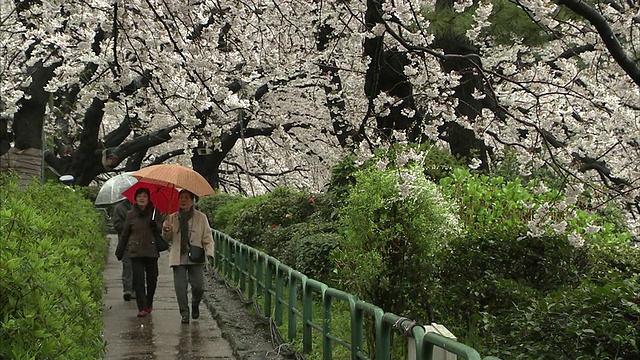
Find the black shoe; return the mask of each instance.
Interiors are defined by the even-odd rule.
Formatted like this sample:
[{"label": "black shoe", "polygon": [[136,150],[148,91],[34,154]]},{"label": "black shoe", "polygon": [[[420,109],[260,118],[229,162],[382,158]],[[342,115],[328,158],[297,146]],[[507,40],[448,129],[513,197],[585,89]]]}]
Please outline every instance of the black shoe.
[{"label": "black shoe", "polygon": [[189,315],[187,314],[183,315],[182,316],[181,323],[184,324],[189,324]]},{"label": "black shoe", "polygon": [[199,308],[197,307],[192,307],[192,318],[194,319],[198,319],[200,314],[199,313]]},{"label": "black shoe", "polygon": [[124,293],[123,296],[124,301],[130,301],[131,299],[131,294],[129,293]]}]

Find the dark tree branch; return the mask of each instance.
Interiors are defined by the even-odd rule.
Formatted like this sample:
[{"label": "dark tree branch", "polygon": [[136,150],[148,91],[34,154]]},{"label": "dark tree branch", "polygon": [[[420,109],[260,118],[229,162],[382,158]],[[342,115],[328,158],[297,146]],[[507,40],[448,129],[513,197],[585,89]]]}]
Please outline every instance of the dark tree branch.
[{"label": "dark tree branch", "polygon": [[131,121],[131,117],[127,114],[124,119],[115,130],[112,131],[104,137],[103,141],[104,147],[108,148],[117,146],[123,142],[130,134],[132,130]]},{"label": "dark tree branch", "polygon": [[169,159],[174,157],[177,156],[182,155],[186,152],[185,151],[184,149],[178,149],[171,151],[156,157],[155,159],[150,165],[160,164],[163,163]]},{"label": "dark tree branch", "polygon": [[564,5],[574,12],[587,20],[595,27],[608,50],[614,59],[638,86],[640,86],[640,70],[633,60],[628,57],[613,31],[605,19],[600,13],[583,1],[579,0],[558,0],[559,4]]},{"label": "dark tree branch", "polygon": [[113,149],[111,153],[122,160],[133,154],[141,151],[145,151],[150,148],[168,141],[171,139],[171,131],[179,127],[178,123],[173,125],[159,130],[152,133],[133,138],[132,140],[125,142]]},{"label": "dark tree branch", "polygon": [[[572,155],[575,159],[579,160],[582,164],[580,168],[580,172],[585,172],[589,170],[593,170],[597,171],[601,179],[607,186],[616,190],[620,190],[623,186],[631,186],[630,182],[624,179],[616,177],[611,175],[611,172],[604,161],[602,161],[592,158],[580,155],[574,152]],[[611,182],[614,185],[610,185]]]}]

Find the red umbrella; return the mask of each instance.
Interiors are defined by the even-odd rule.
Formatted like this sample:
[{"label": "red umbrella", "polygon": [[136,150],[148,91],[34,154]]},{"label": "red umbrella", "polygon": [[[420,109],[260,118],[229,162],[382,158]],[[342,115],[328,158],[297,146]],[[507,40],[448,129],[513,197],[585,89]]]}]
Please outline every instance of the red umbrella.
[{"label": "red umbrella", "polygon": [[143,181],[139,181],[121,193],[134,204],[135,202],[135,193],[138,188],[144,187],[149,189],[150,193],[150,200],[158,211],[166,215],[170,214],[177,211],[179,206],[178,199],[179,195],[179,191],[174,187],[151,183]]}]

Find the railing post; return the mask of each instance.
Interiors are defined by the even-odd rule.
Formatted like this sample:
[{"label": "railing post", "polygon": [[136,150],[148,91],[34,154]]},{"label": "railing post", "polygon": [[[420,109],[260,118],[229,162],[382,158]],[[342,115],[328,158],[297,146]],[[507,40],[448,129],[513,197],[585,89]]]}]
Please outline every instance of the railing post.
[{"label": "railing post", "polygon": [[231,239],[227,238],[225,242],[225,246],[224,248],[226,261],[225,262],[224,272],[225,276],[226,276],[232,280],[232,276],[231,259],[232,259],[231,252]]},{"label": "railing post", "polygon": [[288,337],[291,342],[295,338],[296,334],[296,315],[295,310],[297,307],[297,279],[294,275],[294,271],[289,269],[289,284],[288,286],[289,290],[288,313]]},{"label": "railing post", "polygon": [[255,282],[259,281],[256,272],[257,261],[256,257],[258,256],[256,251],[252,247],[248,251],[248,265],[247,269],[248,277],[248,299],[254,299],[255,293]]},{"label": "railing post", "polygon": [[312,326],[310,325],[312,321],[313,305],[313,294],[311,286],[308,283],[308,278],[303,276],[302,283],[302,319],[303,353],[307,354],[312,351]]},{"label": "railing post", "polygon": [[324,288],[322,294],[323,316],[323,322],[322,326],[323,336],[322,335],[323,343],[323,360],[332,360],[332,341],[329,336],[331,333],[332,306],[332,299]]},{"label": "railing post", "polygon": [[213,268],[219,270],[220,260],[220,245],[221,247],[220,240],[220,234],[219,232],[214,230],[213,232],[214,244],[214,255]]},{"label": "railing post", "polygon": [[239,242],[235,242],[234,245],[233,252],[234,256],[233,261],[234,266],[233,269],[233,274],[234,284],[239,284],[240,274],[240,266],[239,262],[241,261],[241,255],[240,246]]},{"label": "railing post", "polygon": [[402,328],[407,327],[405,330],[407,341],[408,353],[407,360],[457,360],[457,355],[448,351],[443,348],[438,346],[432,342],[423,341],[427,333],[437,334],[451,340],[456,341],[456,337],[445,327],[439,324],[433,323],[430,325],[421,325],[413,323],[407,324],[403,323],[411,321],[406,319],[398,325]]},{"label": "railing post", "polygon": [[351,295],[348,298],[351,317],[351,360],[358,360],[358,354],[362,351],[363,343],[363,311],[357,307],[357,297]]},{"label": "railing post", "polygon": [[391,326],[384,321],[384,312],[381,308],[376,308],[374,312],[374,316],[376,331],[376,347],[375,345],[376,353],[376,359],[390,359],[391,353]]},{"label": "railing post", "polygon": [[265,315],[270,318],[273,313],[271,303],[272,297],[271,292],[273,276],[272,264],[271,263],[270,258],[265,260],[265,287],[264,291],[265,301]]},{"label": "railing post", "polygon": [[[435,323],[430,324],[432,325],[427,325],[423,326],[425,334],[428,333],[433,332],[452,340],[457,341],[457,339],[445,326]],[[440,347],[435,347],[433,350],[433,360],[457,360],[457,355],[446,350]]]},{"label": "railing post", "polygon": [[275,274],[276,274],[275,297],[275,323],[279,326],[283,324],[283,313],[282,308],[283,296],[283,292],[284,278],[283,273],[284,273],[281,269],[280,263],[278,261]]},{"label": "railing post", "polygon": [[238,243],[238,247],[236,261],[236,266],[238,270],[239,278],[239,285],[240,291],[244,294],[246,287],[246,275],[247,271],[246,264],[244,245]]},{"label": "railing post", "polygon": [[[264,253],[257,253],[256,268],[256,292],[258,296],[266,296],[265,293],[264,285],[266,281],[266,261]],[[268,313],[265,308],[265,315],[269,317],[269,311]]]}]

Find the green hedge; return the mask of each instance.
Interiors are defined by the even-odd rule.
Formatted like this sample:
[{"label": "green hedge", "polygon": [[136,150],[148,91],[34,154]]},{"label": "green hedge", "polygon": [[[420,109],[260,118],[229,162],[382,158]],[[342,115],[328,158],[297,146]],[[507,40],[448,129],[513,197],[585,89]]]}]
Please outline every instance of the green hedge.
[{"label": "green hedge", "polygon": [[640,359],[640,274],[625,279],[614,272],[599,281],[585,281],[574,289],[553,292],[539,299],[534,299],[529,305],[497,317],[487,316],[484,328],[487,335],[485,339],[486,353],[500,356],[504,359],[608,359]]},{"label": "green hedge", "polygon": [[95,359],[104,357],[106,345],[101,335],[103,330],[102,316],[103,272],[108,244],[105,240],[103,218],[84,197],[80,190],[76,191],[55,183],[42,185],[35,183],[24,189],[19,188],[13,177],[0,174],[0,196],[2,203],[0,214],[1,239],[0,252],[0,318],[1,332],[0,359]]}]

